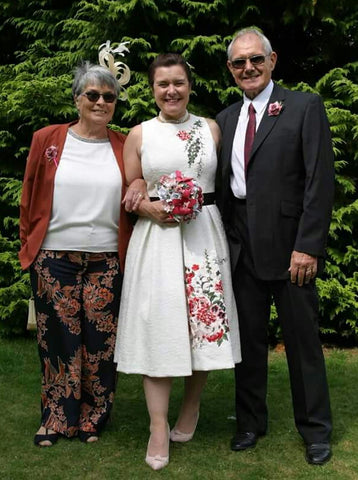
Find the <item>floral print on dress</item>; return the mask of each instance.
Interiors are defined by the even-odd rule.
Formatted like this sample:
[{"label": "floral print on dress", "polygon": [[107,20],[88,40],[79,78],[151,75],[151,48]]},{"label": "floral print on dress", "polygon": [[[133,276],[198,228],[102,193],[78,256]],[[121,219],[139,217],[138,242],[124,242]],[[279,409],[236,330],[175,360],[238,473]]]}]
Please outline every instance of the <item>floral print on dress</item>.
[{"label": "floral print on dress", "polygon": [[189,313],[189,324],[192,343],[192,348],[199,348],[208,343],[216,343],[219,347],[223,342],[228,340],[227,334],[229,329],[220,270],[218,267],[218,259],[209,256],[208,252],[205,249],[205,262],[203,265],[193,264],[189,267],[185,266],[185,282]]},{"label": "floral print on dress", "polygon": [[203,167],[204,147],[203,137],[201,129],[203,127],[203,123],[200,118],[193,123],[193,125],[189,131],[183,130],[178,131],[177,136],[182,141],[186,142],[185,149],[188,159],[188,163],[190,167],[197,166],[197,174],[198,178],[201,175]]}]

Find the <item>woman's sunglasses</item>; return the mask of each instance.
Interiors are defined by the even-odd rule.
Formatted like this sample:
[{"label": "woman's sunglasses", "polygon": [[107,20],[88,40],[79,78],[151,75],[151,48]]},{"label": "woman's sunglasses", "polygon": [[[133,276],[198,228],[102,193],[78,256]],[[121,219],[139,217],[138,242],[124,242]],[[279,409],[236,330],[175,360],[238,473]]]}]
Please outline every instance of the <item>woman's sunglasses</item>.
[{"label": "woman's sunglasses", "polygon": [[89,91],[81,94],[86,96],[90,102],[97,102],[101,95],[105,103],[112,103],[117,99],[117,95],[116,95],[112,93],[108,92],[101,94],[97,92],[93,91]]}]

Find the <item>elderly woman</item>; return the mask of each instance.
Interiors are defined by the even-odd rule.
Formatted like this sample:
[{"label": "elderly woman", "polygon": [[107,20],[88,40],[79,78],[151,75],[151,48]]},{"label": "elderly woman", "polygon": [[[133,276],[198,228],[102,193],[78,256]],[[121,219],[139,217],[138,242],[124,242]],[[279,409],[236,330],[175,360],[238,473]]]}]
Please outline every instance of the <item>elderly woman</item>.
[{"label": "elderly woman", "polygon": [[114,113],[120,87],[117,79],[108,68],[86,62],[76,69],[73,85],[73,97],[79,116],[78,120],[67,124],[53,125],[41,129],[34,134],[26,167],[21,204],[20,223],[21,249],[19,256],[23,269],[29,268],[37,315],[37,338],[42,371],[42,406],[41,425],[34,438],[35,445],[52,446],[61,434],[66,437],[78,436],[83,443],[96,441],[109,416],[114,397],[116,374],[113,360],[124,259],[131,228],[121,204],[124,180],[122,153],[125,136],[106,127]]}]

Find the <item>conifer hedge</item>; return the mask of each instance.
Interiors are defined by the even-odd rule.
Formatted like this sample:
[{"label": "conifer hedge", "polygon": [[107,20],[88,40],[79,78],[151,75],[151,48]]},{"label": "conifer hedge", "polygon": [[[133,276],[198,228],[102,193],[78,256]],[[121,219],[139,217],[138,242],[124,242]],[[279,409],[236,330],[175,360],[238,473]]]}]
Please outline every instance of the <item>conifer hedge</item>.
[{"label": "conifer hedge", "polygon": [[[169,51],[181,52],[193,67],[194,88],[189,109],[195,113],[213,117],[223,108],[236,100],[240,94],[226,68],[226,48],[234,32],[240,28],[253,25],[263,30],[271,41],[279,59],[273,79],[292,89],[316,92],[323,97],[330,121],[336,158],[336,197],[329,239],[327,265],[324,277],[317,280],[322,317],[321,330],[325,340],[358,342],[358,276],[356,267],[358,258],[357,232],[358,216],[357,184],[358,90],[357,72],[358,68],[358,14],[356,0],[271,0],[238,1],[234,0],[197,1],[193,0],[31,0],[9,1],[0,4],[0,153],[0,335],[24,334],[27,314],[27,300],[30,294],[28,273],[21,272],[17,257],[19,247],[18,228],[18,207],[25,162],[33,131],[48,124],[65,122],[77,116],[71,97],[72,70],[82,60],[97,61],[98,46],[109,40],[113,42],[130,41],[130,54],[125,59],[132,71],[128,102],[118,104],[112,126],[126,133],[134,125],[156,114],[156,108],[146,81],[147,67],[156,54]],[[273,309],[273,320],[270,326],[272,342],[277,341],[280,334]]]}]

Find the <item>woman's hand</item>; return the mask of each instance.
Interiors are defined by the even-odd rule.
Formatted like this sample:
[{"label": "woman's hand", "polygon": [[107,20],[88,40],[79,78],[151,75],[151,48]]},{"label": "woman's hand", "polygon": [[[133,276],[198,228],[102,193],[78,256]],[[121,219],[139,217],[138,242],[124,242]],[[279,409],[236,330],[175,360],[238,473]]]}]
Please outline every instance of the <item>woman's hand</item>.
[{"label": "woman's hand", "polygon": [[146,183],[143,179],[139,178],[132,181],[127,190],[122,203],[124,207],[127,212],[133,212],[131,211],[137,212],[139,206],[142,200],[145,199],[149,200],[147,192]]},{"label": "woman's hand", "polygon": [[158,223],[177,223],[171,216],[171,215],[164,210],[163,202],[159,200],[151,202],[147,192],[146,183],[143,179],[139,178],[134,180],[130,184],[122,202],[127,212],[134,212],[141,216],[145,216]]},{"label": "woman's hand", "polygon": [[153,202],[148,199],[143,199],[140,203],[139,208],[138,206],[137,212],[139,215],[148,217],[152,220],[158,223],[169,223],[174,224],[178,223],[172,218],[171,214],[165,211],[163,203],[161,200],[153,201]]}]

